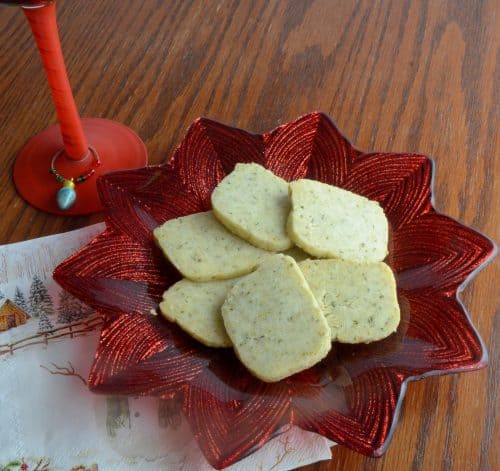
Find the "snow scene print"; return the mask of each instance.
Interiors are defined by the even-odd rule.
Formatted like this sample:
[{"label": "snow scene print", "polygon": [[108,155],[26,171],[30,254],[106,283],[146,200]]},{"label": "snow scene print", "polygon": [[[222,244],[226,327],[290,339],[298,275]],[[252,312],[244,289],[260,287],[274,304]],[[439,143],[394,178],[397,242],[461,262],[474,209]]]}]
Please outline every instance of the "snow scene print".
[{"label": "snow scene print", "polygon": [[[36,330],[41,333],[51,331],[59,324],[69,324],[83,320],[93,314],[93,310],[81,302],[69,293],[55,286],[51,290],[54,294],[50,294],[46,281],[35,275],[29,284],[29,288],[22,288],[16,284],[13,295],[9,296],[0,290],[0,333],[8,330],[29,323],[36,326]],[[48,284],[55,284],[50,279]]]},{"label": "snow scene print", "polygon": [[61,337],[67,333],[63,328],[87,321],[95,315],[94,311],[70,294],[61,289],[52,279],[52,272],[55,266],[102,231],[104,225],[100,224],[71,236],[57,235],[9,245],[0,246],[0,354],[4,352],[3,346],[39,335],[44,336]]}]

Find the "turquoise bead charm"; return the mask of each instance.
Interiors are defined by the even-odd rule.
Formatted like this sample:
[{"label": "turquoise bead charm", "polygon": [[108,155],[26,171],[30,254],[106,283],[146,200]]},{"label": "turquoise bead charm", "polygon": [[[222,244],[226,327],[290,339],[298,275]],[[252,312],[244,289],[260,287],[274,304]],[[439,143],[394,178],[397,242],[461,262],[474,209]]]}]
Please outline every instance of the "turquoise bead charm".
[{"label": "turquoise bead charm", "polygon": [[70,209],[74,204],[76,200],[76,196],[75,185],[72,180],[64,180],[62,188],[59,189],[57,193],[57,204],[59,208],[63,211]]},{"label": "turquoise bead charm", "polygon": [[[67,179],[56,170],[56,160],[65,152],[64,148],[57,151],[52,158],[49,171],[62,186],[57,192],[56,197],[57,205],[60,210],[63,211],[69,210],[76,202],[76,195],[75,184],[83,183],[95,174],[96,168],[100,166],[101,163],[99,155],[93,147],[89,146],[89,153],[92,154],[94,160],[90,169],[85,173],[74,178]],[[89,154],[83,157],[86,158]]]}]

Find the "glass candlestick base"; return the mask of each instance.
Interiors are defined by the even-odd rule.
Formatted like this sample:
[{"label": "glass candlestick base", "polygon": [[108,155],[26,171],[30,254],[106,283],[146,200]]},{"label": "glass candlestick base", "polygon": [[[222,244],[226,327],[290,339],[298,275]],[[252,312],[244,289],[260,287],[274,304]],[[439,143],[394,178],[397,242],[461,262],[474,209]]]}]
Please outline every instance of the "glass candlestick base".
[{"label": "glass candlestick base", "polygon": [[55,164],[58,174],[69,180],[75,179],[76,201],[69,209],[61,210],[57,203],[57,193],[62,185],[50,171],[53,156],[64,147],[59,124],[49,127],[29,140],[19,154],[14,164],[13,179],[18,192],[29,204],[45,212],[62,215],[83,215],[98,212],[103,209],[96,190],[96,181],[99,175],[113,171],[144,167],[147,163],[147,149],[137,134],[123,124],[109,120],[97,118],[84,118],[82,121],[83,129],[89,143],[99,154],[100,164],[90,178],[80,183],[76,182],[77,177],[87,173],[95,163],[91,152],[87,158],[77,161],[67,158],[64,153],[58,158]]}]

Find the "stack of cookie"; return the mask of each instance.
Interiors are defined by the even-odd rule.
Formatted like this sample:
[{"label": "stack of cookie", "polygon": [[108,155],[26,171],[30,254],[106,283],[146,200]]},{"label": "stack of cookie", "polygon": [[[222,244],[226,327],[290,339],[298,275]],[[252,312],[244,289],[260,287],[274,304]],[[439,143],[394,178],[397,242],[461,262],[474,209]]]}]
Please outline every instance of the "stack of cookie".
[{"label": "stack of cookie", "polygon": [[328,355],[332,342],[367,343],[385,338],[396,330],[400,319],[395,280],[391,269],[382,261],[387,254],[388,236],[388,223],[383,211],[378,203],[342,189],[315,181],[304,179],[288,183],[257,164],[237,164],[233,172],[222,180],[212,194],[212,211],[190,215],[168,221],[154,231],[155,238],[166,256],[185,278],[165,291],[160,307],[162,314],[201,342],[212,347],[232,347],[242,362],[252,374],[264,381],[275,382],[312,366]]}]

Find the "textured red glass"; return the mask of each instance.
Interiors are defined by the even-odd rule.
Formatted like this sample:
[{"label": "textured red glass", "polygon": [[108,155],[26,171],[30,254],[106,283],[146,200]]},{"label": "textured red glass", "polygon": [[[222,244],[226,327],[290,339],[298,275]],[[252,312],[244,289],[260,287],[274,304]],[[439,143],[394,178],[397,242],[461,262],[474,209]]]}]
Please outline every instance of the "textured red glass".
[{"label": "textured red glass", "polygon": [[[255,451],[289,423],[317,433],[366,455],[379,456],[384,452],[395,426],[408,381],[431,375],[474,370],[485,366],[488,358],[483,343],[456,295],[466,282],[495,252],[494,244],[486,237],[433,210],[431,189],[433,162],[423,155],[382,153],[365,154],[355,149],[323,113],[311,113],[260,136],[205,119],[196,119],[168,164],[109,174],[99,179],[98,185],[105,211],[107,230],[57,268],[53,277],[66,289],[105,315],[106,319],[89,379],[90,390],[100,393],[182,397],[184,413],[206,458],[216,469],[227,466]],[[192,339],[174,325],[149,313],[156,308],[164,290],[181,277],[154,245],[151,229],[169,219],[209,209],[212,189],[239,162],[258,162],[288,180],[307,177],[330,183],[379,201],[390,220],[390,252],[387,261],[396,273],[402,320],[397,332],[383,341],[367,345],[335,345],[328,357],[317,366],[275,384],[266,384],[249,375],[230,349],[210,349]]]}]

